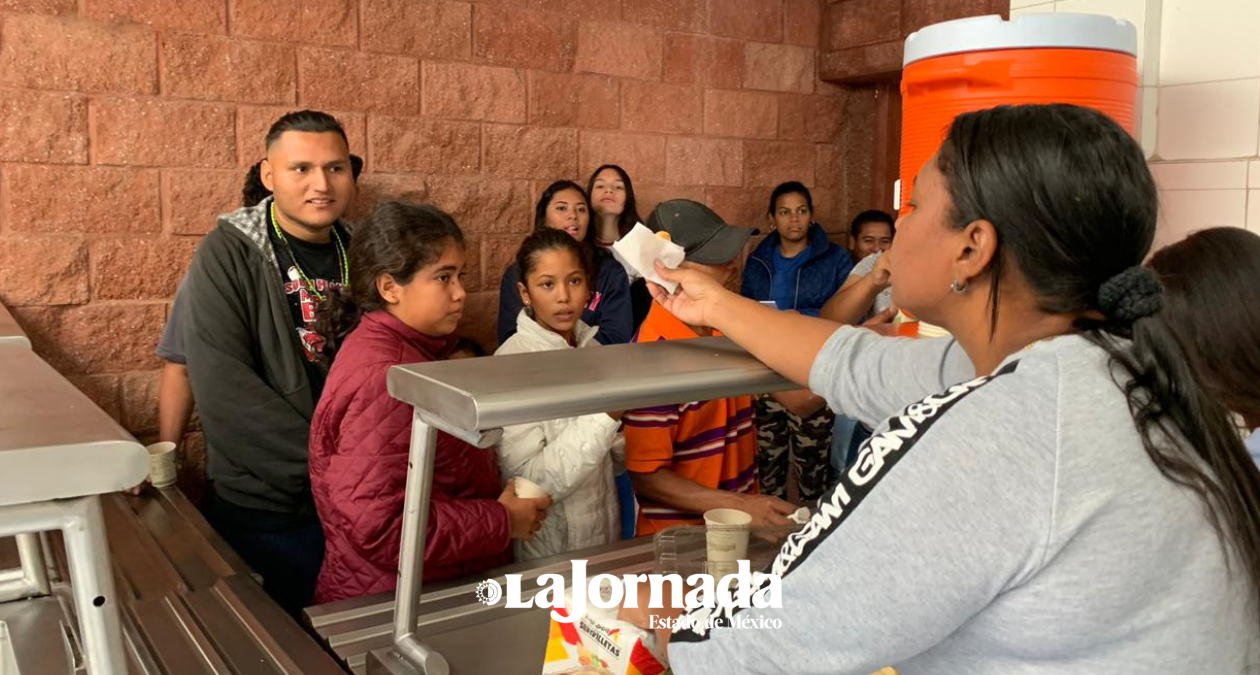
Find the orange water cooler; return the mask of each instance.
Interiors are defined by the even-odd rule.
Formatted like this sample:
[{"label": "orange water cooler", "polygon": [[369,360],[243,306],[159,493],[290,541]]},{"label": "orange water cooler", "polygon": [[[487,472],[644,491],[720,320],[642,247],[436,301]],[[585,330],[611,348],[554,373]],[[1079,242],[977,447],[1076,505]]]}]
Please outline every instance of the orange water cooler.
[{"label": "orange water cooler", "polygon": [[1133,134],[1138,82],[1136,55],[1137,35],[1132,23],[1096,14],[1029,14],[1009,22],[996,15],[957,20],[928,26],[908,36],[905,45],[901,90],[903,106],[898,209],[904,213],[916,174],[939,147],[955,115],[1005,104],[1044,103],[1069,103],[1095,108],[1111,116]]},{"label": "orange water cooler", "polygon": [[[1135,26],[1123,20],[1099,15],[1058,13],[1026,15],[1008,22],[997,16],[972,17],[928,26],[910,35],[905,42],[902,81],[902,125],[900,167],[895,206],[904,215],[917,173],[940,146],[953,119],[961,113],[1007,104],[1068,103],[1095,108],[1109,115],[1134,135],[1138,79],[1136,55],[1137,37]],[[944,336],[945,330],[906,317],[897,330],[902,336]]]}]

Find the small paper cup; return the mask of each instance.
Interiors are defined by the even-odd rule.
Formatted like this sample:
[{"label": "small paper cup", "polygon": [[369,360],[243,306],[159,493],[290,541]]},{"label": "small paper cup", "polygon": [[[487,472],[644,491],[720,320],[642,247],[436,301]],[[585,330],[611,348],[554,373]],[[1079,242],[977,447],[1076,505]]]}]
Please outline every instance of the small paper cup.
[{"label": "small paper cup", "polygon": [[737,562],[742,559],[746,560],[752,516],[742,510],[722,508],[709,510],[704,515],[706,527],[707,571],[716,579],[737,572]]},{"label": "small paper cup", "polygon": [[526,479],[520,477],[512,478],[516,496],[522,498],[548,498],[551,496],[545,490],[535,483]]},{"label": "small paper cup", "polygon": [[146,446],[149,456],[149,479],[153,486],[157,488],[168,487],[175,484],[177,477],[176,457],[175,452],[177,445],[173,442],[160,442]]}]

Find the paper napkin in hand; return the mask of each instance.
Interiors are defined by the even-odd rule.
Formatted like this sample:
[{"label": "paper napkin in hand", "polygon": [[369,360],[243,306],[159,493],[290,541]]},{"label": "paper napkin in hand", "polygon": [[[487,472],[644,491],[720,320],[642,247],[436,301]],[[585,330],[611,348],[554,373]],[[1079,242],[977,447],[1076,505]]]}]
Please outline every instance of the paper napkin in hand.
[{"label": "paper napkin in hand", "polygon": [[659,259],[666,268],[675,269],[684,261],[685,248],[657,236],[648,228],[639,222],[629,232],[613,245],[614,254],[620,262],[633,268],[647,280],[661,286],[672,294],[676,289],[678,284],[662,279],[657,273],[653,262]]}]

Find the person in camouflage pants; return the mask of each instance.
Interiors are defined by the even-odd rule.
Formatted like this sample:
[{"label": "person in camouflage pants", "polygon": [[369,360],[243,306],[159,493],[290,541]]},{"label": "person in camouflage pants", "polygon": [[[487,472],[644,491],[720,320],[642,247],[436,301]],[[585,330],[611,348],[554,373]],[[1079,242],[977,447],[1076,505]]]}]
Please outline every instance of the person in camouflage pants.
[{"label": "person in camouflage pants", "polygon": [[[762,396],[756,400],[756,418],[759,447],[758,466],[761,493],[788,499],[789,462],[795,464],[799,478],[798,493],[801,501],[810,502],[819,499],[834,482],[834,471],[830,464],[831,439],[835,416],[818,397],[804,391]],[[804,418],[792,410],[805,413]]]}]

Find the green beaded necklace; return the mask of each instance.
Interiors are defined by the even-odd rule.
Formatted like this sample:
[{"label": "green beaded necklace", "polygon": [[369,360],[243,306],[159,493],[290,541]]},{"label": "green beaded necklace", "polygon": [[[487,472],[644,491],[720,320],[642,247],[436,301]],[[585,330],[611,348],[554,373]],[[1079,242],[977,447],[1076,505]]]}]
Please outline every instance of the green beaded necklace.
[{"label": "green beaded necklace", "polygon": [[[321,302],[325,300],[325,295],[317,290],[314,283],[305,272],[278,223],[274,199],[270,206],[270,213],[271,223],[278,238],[284,246],[301,278],[306,284],[308,291],[314,295]],[[332,231],[339,255],[338,260],[341,285],[349,285],[348,272],[348,262],[345,247],[334,224]]]}]

